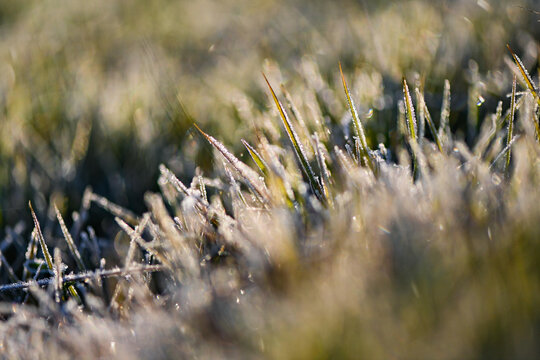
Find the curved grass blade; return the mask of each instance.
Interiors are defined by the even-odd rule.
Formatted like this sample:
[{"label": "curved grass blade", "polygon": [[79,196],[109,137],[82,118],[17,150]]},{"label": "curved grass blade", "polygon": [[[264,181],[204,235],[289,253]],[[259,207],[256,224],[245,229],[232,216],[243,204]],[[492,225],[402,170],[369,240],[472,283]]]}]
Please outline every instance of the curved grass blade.
[{"label": "curved grass blade", "polygon": [[516,75],[514,74],[512,86],[511,104],[510,111],[510,117],[508,125],[507,140],[506,145],[508,148],[506,155],[505,170],[505,174],[508,179],[509,173],[509,168],[511,156],[511,150],[510,145],[512,138],[513,132],[515,109],[516,81],[517,83]]},{"label": "curved grass blade", "polygon": [[514,52],[509,45],[507,43],[507,47],[511,54],[529,90],[535,98],[538,104],[540,105],[540,98],[538,94],[538,91],[535,86],[533,81],[521,60]]},{"label": "curved grass blade", "polygon": [[213,137],[207,134],[194,123],[194,125],[198,130],[207,140],[211,145],[215,147],[240,174],[246,183],[253,191],[262,203],[266,205],[270,202],[270,198],[264,183],[260,180],[255,171],[250,168],[233,155],[224,145]]},{"label": "curved grass blade", "polygon": [[321,186],[314,173],[308,161],[302,145],[299,140],[297,135],[289,119],[287,114],[264,73],[262,74],[271,92],[274,101],[277,107],[290,140],[301,165],[303,171],[306,176],[313,191],[319,200],[324,200],[324,193]]}]

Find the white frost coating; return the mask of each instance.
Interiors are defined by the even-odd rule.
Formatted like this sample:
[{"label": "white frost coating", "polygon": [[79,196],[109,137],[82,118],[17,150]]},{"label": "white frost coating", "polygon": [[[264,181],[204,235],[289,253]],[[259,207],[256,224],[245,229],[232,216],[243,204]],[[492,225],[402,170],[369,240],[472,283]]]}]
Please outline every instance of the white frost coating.
[{"label": "white frost coating", "polygon": [[415,140],[417,140],[416,136],[417,132],[417,123],[414,109],[412,101],[407,83],[405,79],[403,79],[404,93],[405,100],[406,106],[406,111],[409,116],[405,117],[408,124],[409,130],[409,135]]},{"label": "white frost coating", "polygon": [[205,137],[227,160],[240,174],[249,187],[252,188],[257,195],[260,200],[265,204],[269,203],[270,198],[265,185],[260,180],[257,173],[245,164],[238,159],[220,142],[210,135],[206,134],[199,129]]}]

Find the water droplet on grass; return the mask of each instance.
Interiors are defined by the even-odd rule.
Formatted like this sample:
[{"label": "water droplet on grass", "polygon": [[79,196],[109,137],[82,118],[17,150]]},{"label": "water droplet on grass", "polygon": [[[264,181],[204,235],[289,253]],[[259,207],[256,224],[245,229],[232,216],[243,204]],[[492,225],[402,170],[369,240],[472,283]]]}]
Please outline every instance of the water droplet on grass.
[{"label": "water droplet on grass", "polygon": [[477,100],[476,106],[481,106],[485,101],[485,99],[480,95]]}]

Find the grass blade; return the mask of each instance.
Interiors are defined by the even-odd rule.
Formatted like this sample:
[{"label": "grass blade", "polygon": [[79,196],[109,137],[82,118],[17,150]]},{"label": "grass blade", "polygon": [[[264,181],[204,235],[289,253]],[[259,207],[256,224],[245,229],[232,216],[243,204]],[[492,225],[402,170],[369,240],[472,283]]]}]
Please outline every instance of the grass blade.
[{"label": "grass blade", "polygon": [[533,81],[521,60],[514,52],[508,44],[507,43],[507,47],[511,54],[529,90],[535,98],[538,104],[540,105],[540,98],[538,95],[538,93]]},{"label": "grass blade", "polygon": [[274,101],[277,107],[289,138],[292,144],[303,171],[306,176],[313,191],[319,200],[324,200],[324,193],[319,182],[316,177],[308,161],[302,145],[299,140],[297,135],[281,103],[277,97],[267,78],[263,72],[263,76],[271,92]]},{"label": "grass blade", "polygon": [[407,83],[405,77],[403,77],[403,90],[405,107],[406,115],[406,120],[408,127],[409,137],[409,141],[412,153],[413,159],[413,177],[416,177],[418,166],[418,158],[420,155],[419,153],[421,150],[418,144],[416,132],[417,132],[417,127],[416,118],[412,101]]},{"label": "grass blade", "polygon": [[[179,194],[182,193],[186,196],[192,196],[192,195],[189,191],[189,190],[172,172],[172,171],[167,168],[164,164],[160,164],[159,167],[160,172],[164,177],[176,190]],[[198,199],[201,201],[202,203],[202,199]]]},{"label": "grass blade", "polygon": [[406,113],[406,118],[410,137],[410,141],[417,141],[416,132],[417,126],[415,114],[408,86],[405,78],[403,78],[403,89],[405,105]]},{"label": "grass blade", "polygon": [[[353,127],[356,135],[359,139],[360,143],[360,150],[363,152],[358,156],[361,158],[367,157],[369,160],[369,150],[366,139],[364,129],[360,120],[355,106],[350,94],[342,69],[341,63],[339,63],[340,74],[341,76],[342,82],[347,99],[349,107],[350,112],[353,120]],[[370,169],[371,167],[371,163],[369,163]]]},{"label": "grass blade", "polygon": [[442,143],[437,132],[432,120],[430,113],[425,102],[424,96],[420,93],[419,89],[418,88],[416,89],[418,100],[419,98],[419,105],[423,110],[424,116],[428,124],[428,126],[430,130],[438,148],[441,153],[444,153]]},{"label": "grass blade", "polygon": [[54,207],[58,221],[65,239],[68,245],[68,247],[76,262],[79,270],[84,271],[86,270],[80,254],[77,248],[74,243],[73,239],[69,231],[66,226],[58,207],[54,203]]},{"label": "grass blade", "polygon": [[242,144],[245,146],[249,153],[252,158],[263,174],[266,176],[268,175],[268,166],[264,160],[260,155],[248,142],[243,139],[241,139]]},{"label": "grass blade", "polygon": [[62,289],[63,285],[62,276],[62,263],[60,249],[56,248],[54,250],[54,289],[55,299],[56,303],[60,303],[62,296]]},{"label": "grass blade", "polygon": [[36,231],[36,234],[46,261],[49,270],[53,271],[54,267],[51,255],[45,242],[40,226],[33,208],[31,203],[29,200],[29,206],[33,220]]},{"label": "grass blade", "polygon": [[16,275],[13,269],[9,263],[8,264],[7,260],[0,249],[0,265],[3,265],[5,268],[7,272],[9,278],[14,282],[20,281],[18,277]]},{"label": "grass blade", "polygon": [[447,78],[444,83],[443,98],[441,109],[439,129],[439,138],[444,139],[444,143],[448,145],[450,138],[449,119],[450,115],[451,93],[450,83]]},{"label": "grass blade", "polygon": [[115,216],[123,218],[129,223],[133,225],[137,224],[139,221],[138,217],[133,212],[118,205],[110,201],[106,198],[92,192],[90,195],[90,201],[93,201],[105,210],[108,211]]},{"label": "grass blade", "polygon": [[[120,268],[105,270],[92,271],[68,275],[62,277],[62,283],[71,282],[84,281],[89,279],[93,279],[103,277],[103,278],[121,276],[126,276],[127,274],[143,272],[151,272],[162,271],[166,268],[162,265],[145,265],[141,266],[133,266],[126,270]],[[49,278],[26,282],[19,282],[0,286],[0,292],[19,290],[29,288],[32,284],[36,284],[40,286],[48,285],[52,282],[54,282],[54,276],[53,278]]]},{"label": "grass blade", "polygon": [[322,186],[325,196],[328,201],[330,206],[333,207],[332,195],[330,191],[330,173],[326,164],[326,160],[324,154],[326,150],[323,145],[320,141],[317,133],[313,134],[315,151],[319,168],[322,175],[321,180]]},{"label": "grass blade", "polygon": [[515,74],[514,74],[512,86],[511,104],[510,111],[510,117],[508,125],[507,140],[506,145],[508,148],[506,155],[505,170],[505,174],[507,178],[509,174],[509,168],[511,156],[511,151],[510,144],[512,139],[513,133],[514,120],[515,110],[515,104],[516,84],[517,80]]},{"label": "grass blade", "polygon": [[259,178],[255,171],[250,168],[233,155],[224,145],[212,136],[207,134],[195,124],[194,125],[202,135],[206,138],[209,143],[217,149],[238,172],[262,203],[266,205],[271,201],[265,185]]},{"label": "grass blade", "polygon": [[167,259],[167,258],[157,251],[151,246],[142,239],[141,235],[146,227],[150,220],[150,215],[144,217],[140,224],[134,229],[130,227],[127,223],[120,218],[116,217],[115,221],[130,238],[131,242],[126,257],[124,268],[127,274],[132,265],[131,263],[135,252],[135,247],[132,248],[131,244],[138,245],[146,251],[150,253],[166,267],[170,269],[174,269],[172,265]]}]

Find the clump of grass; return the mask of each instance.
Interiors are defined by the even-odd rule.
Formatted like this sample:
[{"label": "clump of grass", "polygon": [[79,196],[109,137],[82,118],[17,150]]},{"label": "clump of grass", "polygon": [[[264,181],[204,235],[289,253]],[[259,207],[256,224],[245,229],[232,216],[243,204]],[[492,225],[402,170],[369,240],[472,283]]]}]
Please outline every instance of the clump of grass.
[{"label": "clump of grass", "polygon": [[[34,227],[28,239],[14,231],[12,244],[20,253],[11,264],[1,250],[0,259],[11,283],[0,285],[0,345],[8,358],[27,357],[149,358],[162,357],[235,358],[486,358],[532,358],[539,354],[540,295],[539,194],[538,90],[518,56],[511,52],[528,90],[518,94],[514,76],[509,105],[484,103],[490,112],[468,145],[453,127],[450,82],[441,80],[442,94],[429,95],[425,85],[414,87],[415,105],[406,78],[391,82],[389,94],[360,97],[355,86],[349,87],[341,64],[326,78],[311,63],[296,89],[285,95],[294,116],[290,117],[265,75],[269,100],[257,110],[243,103],[238,112],[252,116],[257,129],[233,145],[202,125],[193,125],[202,136],[190,136],[191,147],[214,150],[210,168],[175,160],[159,166],[158,191],[145,194],[146,210],[134,212],[88,189],[69,229],[53,197],[48,215],[43,203],[37,214],[29,203]],[[109,238],[94,230],[95,205],[107,212],[101,225],[114,235]],[[393,104],[391,128],[382,130],[378,127],[387,120],[383,101]],[[439,125],[432,118],[427,104],[441,103]],[[416,122],[415,106],[419,122],[426,121],[431,133],[427,135]],[[480,73],[476,73],[473,87],[480,88]],[[253,159],[254,167],[241,160],[244,155]],[[361,120],[362,109],[370,109],[370,116]],[[406,141],[400,142],[396,129],[400,127]],[[279,126],[269,108],[278,110]],[[454,93],[453,98],[464,99],[466,95]]]}]

